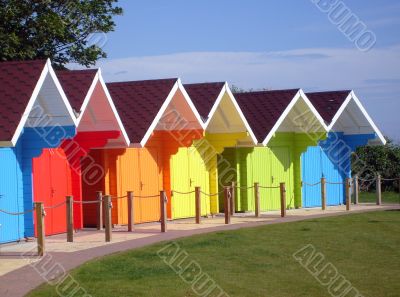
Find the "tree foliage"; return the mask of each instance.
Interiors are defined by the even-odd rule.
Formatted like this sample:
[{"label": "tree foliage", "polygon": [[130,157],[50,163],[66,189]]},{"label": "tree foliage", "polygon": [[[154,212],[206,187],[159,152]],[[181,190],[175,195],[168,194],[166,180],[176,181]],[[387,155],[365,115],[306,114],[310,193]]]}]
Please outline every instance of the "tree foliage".
[{"label": "tree foliage", "polygon": [[50,58],[56,66],[62,68],[67,62],[75,62],[87,66],[93,65],[100,58],[105,58],[106,54],[100,46],[90,39],[96,33],[106,33],[114,30],[115,24],[113,20],[113,16],[122,14],[122,9],[115,5],[119,0],[0,0],[0,60],[26,60],[42,58]]},{"label": "tree foliage", "polygon": [[[400,178],[400,146],[389,141],[386,145],[376,146],[364,146],[357,149],[353,157],[352,168],[353,173],[358,173],[362,179],[372,179],[370,178],[379,173],[383,179],[389,179]],[[399,188],[399,181],[382,181],[382,190],[393,190]],[[371,184],[371,189],[375,189],[375,183]]]}]

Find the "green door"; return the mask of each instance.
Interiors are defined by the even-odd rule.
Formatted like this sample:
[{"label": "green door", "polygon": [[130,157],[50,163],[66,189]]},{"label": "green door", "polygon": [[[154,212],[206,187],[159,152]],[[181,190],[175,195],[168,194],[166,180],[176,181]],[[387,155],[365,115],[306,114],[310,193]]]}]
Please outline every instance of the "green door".
[{"label": "green door", "polygon": [[[286,186],[287,196],[287,205],[294,205],[293,197],[292,192],[292,187],[293,169],[290,156],[290,151],[288,147],[271,147],[270,152],[271,183],[270,186],[276,187],[280,186],[280,182],[284,182]],[[280,209],[280,188],[275,188],[270,190],[270,198],[265,205],[263,204],[261,208],[267,210],[275,210]]]}]

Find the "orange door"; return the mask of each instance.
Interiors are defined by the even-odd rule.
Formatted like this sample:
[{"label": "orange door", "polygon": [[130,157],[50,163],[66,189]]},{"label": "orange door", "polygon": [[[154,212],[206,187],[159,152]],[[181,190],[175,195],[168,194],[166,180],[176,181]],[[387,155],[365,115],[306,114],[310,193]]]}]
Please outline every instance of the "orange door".
[{"label": "orange door", "polygon": [[[145,149],[141,149],[139,152],[140,182],[140,196],[153,196],[159,194],[160,189],[161,185],[161,173],[159,170],[159,159],[158,150],[155,148],[149,148]],[[158,221],[160,218],[160,202],[159,195],[155,197],[142,198],[136,199],[140,201],[139,205],[140,209],[140,222],[147,222]]]}]

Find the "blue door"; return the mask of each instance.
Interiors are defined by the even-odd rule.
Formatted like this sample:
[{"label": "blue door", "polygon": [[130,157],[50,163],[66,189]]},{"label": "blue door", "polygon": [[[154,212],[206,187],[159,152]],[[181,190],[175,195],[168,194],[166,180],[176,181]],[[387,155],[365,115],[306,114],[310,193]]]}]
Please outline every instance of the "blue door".
[{"label": "blue door", "polygon": [[[21,180],[21,173],[15,150],[12,148],[0,148],[0,160],[1,164],[0,169],[0,209],[9,212],[17,213],[23,211]],[[0,213],[0,243],[4,243],[18,240],[24,237],[24,217],[21,215],[11,215],[1,212]]]},{"label": "blue door", "polygon": [[317,146],[312,147],[308,147],[307,151],[303,153],[301,158],[302,164],[302,177],[303,185],[302,189],[303,207],[316,207],[321,205],[321,186],[318,184],[313,186],[310,184],[314,184],[320,182],[322,175],[322,155],[323,153],[321,147]]}]

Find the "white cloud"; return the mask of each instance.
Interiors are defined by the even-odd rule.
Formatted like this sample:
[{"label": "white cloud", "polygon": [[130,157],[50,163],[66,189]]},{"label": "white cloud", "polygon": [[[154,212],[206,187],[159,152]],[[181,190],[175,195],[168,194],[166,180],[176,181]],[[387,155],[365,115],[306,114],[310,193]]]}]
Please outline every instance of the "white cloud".
[{"label": "white cloud", "polygon": [[275,52],[194,52],[155,56],[135,57],[120,59],[103,60],[99,64],[107,81],[139,80],[172,77],[181,77],[184,82],[225,81],[243,88],[269,88],[273,89],[302,87],[307,91],[345,89],[355,89],[359,96],[378,125],[384,132],[395,138],[400,140],[400,132],[393,125],[400,126],[398,115],[400,108],[400,85],[396,82],[400,77],[400,45],[386,48],[375,48],[367,52],[361,52],[353,48],[314,48]]}]

